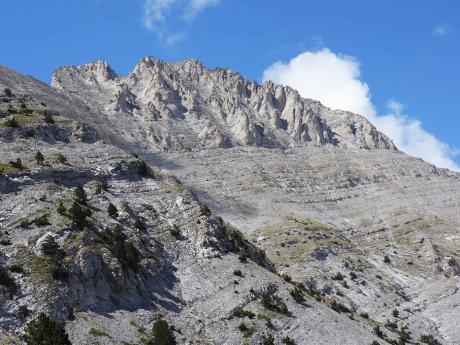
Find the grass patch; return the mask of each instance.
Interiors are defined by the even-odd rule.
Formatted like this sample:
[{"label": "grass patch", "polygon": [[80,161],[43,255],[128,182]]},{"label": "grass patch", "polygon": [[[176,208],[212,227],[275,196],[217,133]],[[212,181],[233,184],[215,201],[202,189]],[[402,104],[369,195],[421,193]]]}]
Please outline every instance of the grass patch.
[{"label": "grass patch", "polygon": [[267,238],[259,244],[265,251],[268,257],[275,265],[284,265],[294,261],[297,262],[303,258],[310,255],[315,249],[326,247],[351,247],[350,241],[340,236],[338,232],[332,228],[314,219],[309,219],[299,220],[289,217],[286,222],[260,229],[253,234],[252,239],[255,240],[260,236]]},{"label": "grass patch", "polygon": [[113,338],[107,333],[103,331],[93,328],[91,328],[89,332],[90,335],[97,337],[107,337],[111,339]]},{"label": "grass patch", "polygon": [[14,167],[7,163],[0,163],[0,173],[6,175],[18,173],[22,171],[23,170],[17,167]]}]

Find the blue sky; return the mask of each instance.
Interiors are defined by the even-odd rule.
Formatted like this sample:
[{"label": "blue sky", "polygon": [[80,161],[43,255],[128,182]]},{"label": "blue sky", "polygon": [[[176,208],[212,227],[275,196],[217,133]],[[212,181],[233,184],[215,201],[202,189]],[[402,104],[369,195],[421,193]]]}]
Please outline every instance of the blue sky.
[{"label": "blue sky", "polygon": [[[371,108],[366,116],[372,120],[380,116],[381,128],[391,131],[405,151],[432,161],[439,165],[448,166],[448,161],[430,158],[425,153],[433,143],[425,134],[431,135],[440,146],[429,155],[445,155],[441,158],[451,160],[451,168],[458,168],[460,158],[455,152],[460,146],[460,111],[456,103],[460,92],[460,65],[458,57],[460,53],[460,2],[456,0],[394,0],[378,1],[360,0],[286,1],[210,0],[47,0],[38,1],[16,0],[2,3],[0,27],[3,41],[0,50],[0,63],[49,83],[51,71],[65,64],[80,64],[99,59],[106,59],[118,73],[128,73],[142,56],[151,55],[166,60],[181,60],[187,58],[197,58],[209,67],[226,66],[240,72],[248,78],[262,81],[263,77],[287,84],[291,83],[290,74],[305,75],[305,80],[317,83],[308,68],[315,61],[315,72],[323,70],[322,57],[333,64],[344,77],[339,80],[342,84],[329,87],[339,94],[344,86],[351,90],[361,87],[356,97],[368,102]],[[361,109],[332,99],[328,105],[333,107],[337,104],[350,110]],[[297,83],[297,88],[306,97],[313,86]],[[263,73],[278,61],[284,69],[271,69],[271,74]],[[394,126],[404,126],[404,134],[398,133]],[[335,82],[335,77],[327,74],[327,66],[324,76]],[[413,133],[418,120],[421,133]],[[383,122],[384,115],[393,117]],[[323,95],[314,94],[318,99]]]}]

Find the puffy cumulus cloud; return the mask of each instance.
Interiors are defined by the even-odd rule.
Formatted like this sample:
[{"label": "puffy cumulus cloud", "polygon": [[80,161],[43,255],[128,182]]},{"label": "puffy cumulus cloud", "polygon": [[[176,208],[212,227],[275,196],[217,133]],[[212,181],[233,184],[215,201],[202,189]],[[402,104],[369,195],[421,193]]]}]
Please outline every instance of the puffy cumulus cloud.
[{"label": "puffy cumulus cloud", "polygon": [[349,110],[356,113],[368,115],[376,113],[370,100],[369,89],[366,83],[360,80],[360,71],[359,64],[354,58],[347,56],[337,55],[327,49],[323,49],[315,52],[305,52],[292,59],[288,63],[276,62],[265,70],[263,74],[263,81],[272,80],[273,82],[291,86],[299,91],[302,96],[319,100],[328,106],[333,108]]},{"label": "puffy cumulus cloud", "polygon": [[180,41],[185,37],[185,33],[181,30],[175,30],[173,27],[179,25],[184,24],[184,21],[191,22],[201,12],[208,7],[216,5],[221,1],[219,0],[144,0],[143,23],[144,27],[149,31],[156,33],[159,38],[168,44],[172,45]]},{"label": "puffy cumulus cloud", "polygon": [[391,99],[387,104],[387,110],[385,114],[379,115],[371,100],[371,94],[368,86],[361,78],[359,62],[353,57],[337,54],[327,49],[316,51],[307,51],[287,62],[276,62],[267,68],[263,74],[263,81],[271,80],[276,83],[290,86],[298,90],[303,97],[315,99],[332,108],[345,110],[364,115],[380,130],[389,136],[399,149],[411,155],[422,158],[426,161],[441,167],[459,171],[460,167],[454,162],[453,158],[457,152],[425,130],[420,121],[405,114],[403,104]]}]

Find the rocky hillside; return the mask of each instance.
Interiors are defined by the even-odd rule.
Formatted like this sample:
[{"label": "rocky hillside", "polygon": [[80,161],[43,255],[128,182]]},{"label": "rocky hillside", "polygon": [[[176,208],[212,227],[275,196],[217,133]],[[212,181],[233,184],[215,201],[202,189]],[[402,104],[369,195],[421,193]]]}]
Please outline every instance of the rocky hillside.
[{"label": "rocky hillside", "polygon": [[0,96],[0,206],[1,254],[0,343],[22,343],[31,322],[43,311],[65,327],[72,344],[147,344],[153,340],[152,325],[164,318],[179,344],[395,344],[399,343],[458,344],[460,339],[456,325],[460,282],[458,261],[460,176],[398,152],[390,140],[359,115],[326,108],[318,102],[300,98],[296,90],[267,83],[262,86],[226,69],[208,70],[195,60],[171,64],[145,57],[128,76],[118,76],[104,61],[75,67],[62,67],[53,76],[53,88],[1,66],[0,89],[12,89]]}]

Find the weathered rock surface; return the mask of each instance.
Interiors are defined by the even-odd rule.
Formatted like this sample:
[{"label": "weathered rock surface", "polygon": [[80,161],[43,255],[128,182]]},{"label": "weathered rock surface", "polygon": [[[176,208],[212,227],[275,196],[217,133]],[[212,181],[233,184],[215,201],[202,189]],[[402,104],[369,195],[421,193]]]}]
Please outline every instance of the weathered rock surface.
[{"label": "weathered rock surface", "polygon": [[[145,57],[128,76],[119,76],[104,62],[60,68],[53,76],[53,88],[5,68],[0,68],[0,90],[8,86],[18,95],[1,104],[5,116],[0,116],[0,133],[3,175],[0,179],[0,228],[7,245],[2,246],[1,266],[24,262],[25,274],[12,273],[18,287],[12,295],[7,289],[1,295],[0,324],[8,333],[21,336],[24,324],[43,309],[65,324],[74,344],[107,344],[140,343],[160,311],[174,327],[179,343],[240,344],[259,344],[264,334],[273,334],[277,345],[287,335],[300,344],[370,344],[374,339],[372,328],[379,325],[389,339],[398,339],[398,333],[384,326],[387,320],[396,321],[399,329],[406,325],[416,341],[423,334],[432,334],[444,344],[460,344],[460,334],[456,325],[460,282],[458,261],[460,176],[398,152],[390,140],[359,115],[329,109],[315,101],[301,98],[295,90],[267,83],[262,86],[226,69],[208,70],[194,60],[171,64]],[[92,213],[90,227],[75,233],[66,217],[55,212],[59,200],[69,208],[74,186],[84,183]],[[39,243],[50,233],[65,250],[69,275],[66,283],[52,279]],[[113,230],[120,229],[123,240],[135,247],[139,260],[134,267],[126,266],[126,258],[114,249]],[[261,298],[263,291],[281,296],[291,314],[285,315],[263,309]],[[296,303],[290,293],[298,281],[310,289],[303,304]],[[21,227],[23,218],[33,221],[48,212],[50,225]],[[263,318],[232,318],[232,310],[239,305]],[[345,305],[352,313],[338,313],[329,308],[333,300]],[[16,314],[21,305],[29,305],[33,314],[22,320]],[[109,191],[95,193],[102,176],[108,177]],[[106,214],[109,201],[116,206],[120,214],[115,220]],[[242,320],[255,333],[246,337],[237,327]],[[27,170],[13,169],[8,162],[21,158]],[[45,155],[45,165],[37,165],[33,157],[38,149]],[[150,165],[148,177],[141,173],[138,156]],[[45,122],[45,110],[57,111],[54,124]],[[21,109],[22,102],[34,112],[26,115],[7,108]],[[144,219],[147,227],[142,231],[135,226],[136,218]],[[1,126],[14,116],[20,127]],[[240,251],[251,259],[247,264],[239,260]],[[273,273],[274,269],[290,276],[283,279]],[[267,327],[266,316],[272,318],[273,327]]]},{"label": "weathered rock surface", "polygon": [[181,150],[207,148],[230,147],[237,145],[252,145],[268,147],[286,147],[310,144],[321,145],[342,143],[356,147],[395,149],[393,143],[361,116],[337,111],[333,112],[318,102],[301,98],[297,91],[268,82],[262,85],[246,80],[239,74],[226,69],[207,70],[199,61],[192,60],[176,63],[168,63],[148,57],[141,60],[128,76],[117,76],[106,62],[98,61],[87,65],[63,67],[53,74],[52,86],[57,89],[89,106],[93,112],[102,114],[119,132],[127,141],[145,142],[149,150]]}]

